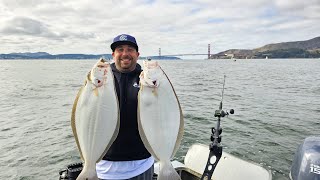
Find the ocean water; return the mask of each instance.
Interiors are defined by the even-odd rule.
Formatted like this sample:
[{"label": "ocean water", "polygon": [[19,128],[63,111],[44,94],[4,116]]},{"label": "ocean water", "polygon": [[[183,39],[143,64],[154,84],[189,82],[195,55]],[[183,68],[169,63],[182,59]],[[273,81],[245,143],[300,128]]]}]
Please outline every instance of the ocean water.
[{"label": "ocean water", "polygon": [[[275,180],[288,179],[288,175],[294,154],[298,145],[307,137],[313,135],[320,136],[320,59],[269,59],[267,60],[196,60],[158,61],[169,77],[179,98],[183,111],[185,123],[185,131],[183,140],[175,159],[182,162],[189,147],[194,143],[210,144],[211,127],[215,126],[217,120],[214,116],[214,111],[218,109],[221,98],[223,76],[226,75],[226,81],[223,102],[223,110],[235,109],[235,114],[222,119],[221,124],[223,130],[222,144],[223,150],[243,159],[258,163],[271,171]],[[79,162],[79,154],[72,133],[70,122],[72,105],[79,87],[83,84],[86,74],[97,60],[0,60],[0,168],[0,179],[34,180],[41,179],[58,179],[60,169],[71,163]]]}]

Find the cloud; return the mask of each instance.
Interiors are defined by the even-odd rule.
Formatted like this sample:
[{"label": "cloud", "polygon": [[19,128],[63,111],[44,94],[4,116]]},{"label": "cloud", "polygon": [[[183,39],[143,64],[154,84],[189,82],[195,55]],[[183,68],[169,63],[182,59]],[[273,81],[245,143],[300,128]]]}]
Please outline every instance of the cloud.
[{"label": "cloud", "polygon": [[[19,37],[25,40],[37,40],[30,49],[36,51],[38,46],[50,53],[110,53],[109,45],[114,37],[121,33],[133,34],[137,39],[141,50],[141,55],[156,55],[161,47],[163,54],[192,52],[207,53],[207,44],[211,44],[213,53],[233,48],[255,48],[270,43],[310,39],[319,35],[320,23],[320,0],[303,1],[299,0],[258,0],[254,1],[244,0],[231,0],[227,2],[223,2],[216,0],[116,0],[109,1],[101,0],[90,1],[84,0],[73,1],[69,0],[60,1],[56,0],[32,0],[28,1],[18,0],[0,0],[0,41],[5,43],[0,46],[8,52],[17,51],[20,46],[26,47],[23,41],[19,41]],[[3,41],[3,36],[10,36],[11,41]]]},{"label": "cloud", "polygon": [[74,37],[72,38],[87,39],[94,38],[94,34],[90,33],[79,33],[67,31],[54,31],[50,30],[50,26],[46,24],[36,20],[24,17],[16,17],[12,19],[8,21],[7,20],[6,26],[1,29],[1,32],[7,35],[14,35],[19,36],[21,35],[39,37],[43,37],[56,40],[62,40],[65,38],[69,38]]},{"label": "cloud", "polygon": [[49,30],[47,26],[39,21],[28,18],[22,17],[16,17],[11,20],[7,21],[7,23],[5,27],[3,27],[1,31],[6,34],[11,35],[25,35],[38,36],[52,38],[60,38],[63,36],[54,33]]}]

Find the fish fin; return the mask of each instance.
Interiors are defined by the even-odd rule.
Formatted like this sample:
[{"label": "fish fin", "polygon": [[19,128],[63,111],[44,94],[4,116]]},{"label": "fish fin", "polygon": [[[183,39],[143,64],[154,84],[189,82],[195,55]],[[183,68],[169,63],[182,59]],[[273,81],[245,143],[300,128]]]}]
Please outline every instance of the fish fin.
[{"label": "fish fin", "polygon": [[171,158],[174,157],[174,156],[178,150],[179,147],[181,143],[182,137],[183,139],[184,129],[184,121],[183,114],[180,102],[179,103],[179,99],[169,78],[162,68],[159,66],[161,70],[169,82],[175,95],[179,108],[180,114],[180,122],[179,131],[176,143],[175,142],[175,146],[173,152],[171,156]]},{"label": "fish fin", "polygon": [[79,142],[78,138],[77,133],[75,122],[75,115],[78,102],[78,100],[80,96],[81,95],[84,88],[84,86],[82,86],[79,90],[74,101],[74,102],[71,115],[71,125],[74,137],[75,137],[75,139],[78,149],[79,150],[81,159],[83,159],[83,157]]},{"label": "fish fin", "polygon": [[179,107],[180,113],[180,122],[179,131],[175,145],[173,152],[171,156],[171,158],[173,158],[178,150],[182,140],[184,133],[184,119],[182,109],[180,103],[176,94],[175,93]]},{"label": "fish fin", "polygon": [[99,180],[97,175],[96,168],[95,164],[89,167],[84,163],[84,165],[83,169],[79,175],[76,180]]},{"label": "fish fin", "polygon": [[84,159],[82,153],[79,142],[78,138],[77,133],[75,122],[75,116],[76,110],[78,103],[79,98],[84,90],[84,89],[91,80],[90,76],[91,72],[92,71],[89,71],[86,76],[86,78],[84,82],[84,84],[79,90],[74,101],[73,108],[72,106],[71,121],[71,125],[74,137],[75,137],[75,139],[78,149],[80,153],[80,157],[82,160]]},{"label": "fish fin", "polygon": [[86,86],[87,82],[91,82],[92,81],[91,76],[91,72],[90,70],[87,74],[85,82],[85,84]]},{"label": "fish fin", "polygon": [[144,78],[144,71],[142,71],[139,76],[139,78]]},{"label": "fish fin", "polygon": [[174,168],[173,167],[170,161],[160,161],[160,169],[159,174],[157,180],[181,180],[181,178]]}]

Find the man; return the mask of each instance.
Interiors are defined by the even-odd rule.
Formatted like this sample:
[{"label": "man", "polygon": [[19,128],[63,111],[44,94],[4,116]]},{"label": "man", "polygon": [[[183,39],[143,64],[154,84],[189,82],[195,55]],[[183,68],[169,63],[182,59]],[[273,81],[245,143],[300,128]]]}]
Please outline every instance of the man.
[{"label": "man", "polygon": [[137,109],[138,99],[137,97],[139,89],[139,76],[141,72],[141,66],[137,62],[139,56],[138,45],[134,37],[126,34],[122,34],[115,37],[111,46],[114,63],[110,64],[115,78],[115,86],[119,102],[120,114],[120,129],[117,137],[104,157],[96,166],[99,179],[119,179],[142,180],[152,180],[154,159],[147,150],[144,145],[139,134],[137,120]]}]

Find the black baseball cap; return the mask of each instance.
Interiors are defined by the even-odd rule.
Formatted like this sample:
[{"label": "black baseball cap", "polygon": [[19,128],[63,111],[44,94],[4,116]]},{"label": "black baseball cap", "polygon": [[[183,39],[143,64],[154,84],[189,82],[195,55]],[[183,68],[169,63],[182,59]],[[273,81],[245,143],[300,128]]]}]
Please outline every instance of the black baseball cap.
[{"label": "black baseball cap", "polygon": [[136,50],[138,53],[138,45],[135,38],[133,36],[126,34],[122,34],[117,36],[113,39],[113,42],[110,47],[111,47],[112,51],[114,52],[116,47],[120,45],[129,45],[133,46]]}]

